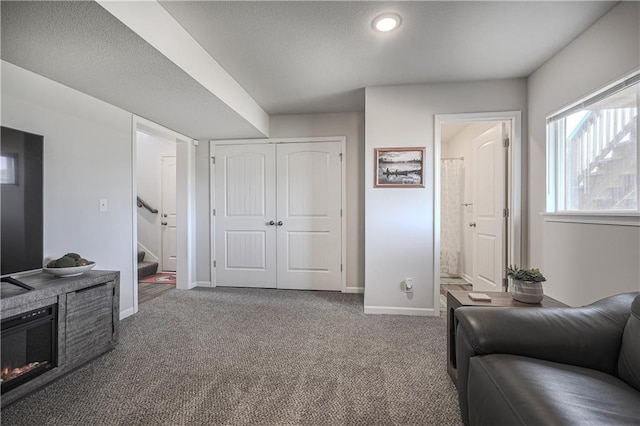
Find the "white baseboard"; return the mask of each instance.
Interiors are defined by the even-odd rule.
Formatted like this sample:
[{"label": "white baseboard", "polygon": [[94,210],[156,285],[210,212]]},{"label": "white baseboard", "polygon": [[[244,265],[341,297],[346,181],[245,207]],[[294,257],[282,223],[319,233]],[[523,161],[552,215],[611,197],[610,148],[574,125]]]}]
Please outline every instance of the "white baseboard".
[{"label": "white baseboard", "polygon": [[351,287],[347,286],[344,291],[344,293],[356,293],[363,294],[364,292],[364,287]]},{"label": "white baseboard", "polygon": [[195,287],[202,287],[209,288],[213,287],[209,281],[197,281],[195,282],[194,283]]},{"label": "white baseboard", "polygon": [[154,262],[159,263],[158,257],[149,250],[142,244],[138,241],[137,244],[138,250],[145,252],[145,261],[150,261]]},{"label": "white baseboard", "polygon": [[121,311],[119,315],[119,319],[122,320],[126,318],[135,314],[135,311],[133,307],[130,308],[122,311]]},{"label": "white baseboard", "polygon": [[409,308],[395,307],[373,306],[364,306],[364,314],[383,314],[400,315],[423,316],[440,316],[440,312],[438,309],[437,311],[431,308]]}]

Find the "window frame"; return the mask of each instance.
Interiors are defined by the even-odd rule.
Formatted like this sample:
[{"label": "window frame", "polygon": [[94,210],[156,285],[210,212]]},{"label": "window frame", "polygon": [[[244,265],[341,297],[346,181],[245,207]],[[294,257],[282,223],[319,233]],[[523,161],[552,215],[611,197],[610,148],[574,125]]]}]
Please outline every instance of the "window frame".
[{"label": "window frame", "polygon": [[[564,160],[565,151],[563,143],[559,143],[557,138],[552,134],[554,129],[550,124],[592,105],[630,86],[640,84],[640,68],[622,78],[582,97],[578,101],[574,102],[547,116],[545,124],[546,134],[546,208],[542,215],[547,222],[558,222],[600,224],[627,226],[640,226],[640,140],[636,139],[637,169],[638,206],[636,210],[558,210],[558,206],[564,204],[565,191],[557,190],[565,187],[564,176],[559,176],[558,169],[559,162]],[[563,132],[564,122],[561,129],[556,132]],[[637,105],[640,110],[640,98]],[[640,115],[636,120],[640,121]],[[640,135],[640,124],[638,130]],[[559,178],[563,182],[558,182]]]}]

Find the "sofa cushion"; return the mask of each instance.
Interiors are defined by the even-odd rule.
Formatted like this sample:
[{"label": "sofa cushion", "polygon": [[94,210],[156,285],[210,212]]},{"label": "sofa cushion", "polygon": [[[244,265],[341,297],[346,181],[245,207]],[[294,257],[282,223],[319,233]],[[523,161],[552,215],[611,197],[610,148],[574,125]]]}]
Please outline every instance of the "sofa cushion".
[{"label": "sofa cushion", "polygon": [[469,364],[468,395],[470,425],[574,425],[578,424],[601,425],[608,424],[625,425],[638,424],[640,417],[640,393],[619,379],[600,371],[514,355],[495,354],[473,357]]},{"label": "sofa cushion", "polygon": [[640,392],[640,294],[634,300],[631,307],[631,314],[625,327],[623,337],[618,363],[618,371],[620,378]]}]

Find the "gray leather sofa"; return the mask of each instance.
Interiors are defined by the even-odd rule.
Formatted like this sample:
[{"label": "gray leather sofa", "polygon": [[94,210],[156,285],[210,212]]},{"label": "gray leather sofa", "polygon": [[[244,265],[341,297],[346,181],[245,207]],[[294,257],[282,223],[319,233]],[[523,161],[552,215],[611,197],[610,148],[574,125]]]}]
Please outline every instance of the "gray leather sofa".
[{"label": "gray leather sofa", "polygon": [[584,307],[574,308],[515,308],[461,307],[454,312],[457,320],[456,345],[459,402],[464,423],[471,425],[640,425],[640,293],[628,293],[610,297]]}]

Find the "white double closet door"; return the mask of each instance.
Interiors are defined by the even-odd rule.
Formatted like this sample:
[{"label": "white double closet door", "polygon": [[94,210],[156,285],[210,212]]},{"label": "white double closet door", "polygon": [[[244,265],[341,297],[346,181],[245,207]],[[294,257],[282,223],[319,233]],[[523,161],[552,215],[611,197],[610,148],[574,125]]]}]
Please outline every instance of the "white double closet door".
[{"label": "white double closet door", "polygon": [[342,189],[341,142],[310,142],[302,143],[229,145],[215,145],[215,201],[216,213],[214,219],[215,282],[217,286],[254,287],[287,289],[342,290],[341,253],[341,217]]}]

